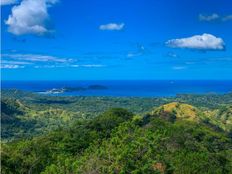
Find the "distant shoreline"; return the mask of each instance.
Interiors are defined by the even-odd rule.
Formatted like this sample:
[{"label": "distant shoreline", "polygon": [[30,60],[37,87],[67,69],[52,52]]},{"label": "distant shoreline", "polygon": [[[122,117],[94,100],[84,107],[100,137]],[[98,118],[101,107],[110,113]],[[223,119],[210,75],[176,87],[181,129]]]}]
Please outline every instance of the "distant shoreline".
[{"label": "distant shoreline", "polygon": [[38,93],[42,93],[44,95],[67,96],[98,96],[121,97],[174,97],[180,94],[224,94],[232,92],[232,81],[214,81],[210,80],[206,81],[187,80],[158,81],[160,80],[152,81],[141,81],[16,81],[4,81],[2,84],[2,89],[15,89],[32,92]]}]

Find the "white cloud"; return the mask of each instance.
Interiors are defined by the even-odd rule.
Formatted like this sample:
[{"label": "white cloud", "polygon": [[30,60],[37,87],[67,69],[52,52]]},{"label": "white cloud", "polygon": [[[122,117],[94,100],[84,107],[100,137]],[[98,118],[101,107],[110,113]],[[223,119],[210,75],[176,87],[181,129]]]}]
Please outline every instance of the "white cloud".
[{"label": "white cloud", "polygon": [[218,37],[213,36],[215,35],[208,34],[204,33],[206,34],[199,35],[195,35],[191,37],[176,39],[168,40],[166,43],[167,46],[175,48],[186,48],[190,49],[207,50],[222,50],[225,48],[225,44],[223,40],[224,39],[222,39]]},{"label": "white cloud", "polygon": [[1,68],[4,69],[13,69],[24,68],[24,66],[19,65],[5,64],[1,64]]},{"label": "white cloud", "polygon": [[217,20],[221,17],[217,14],[215,13],[214,13],[210,15],[206,15],[200,14],[199,16],[199,20],[202,21],[208,21],[206,22]]},{"label": "white cloud", "polygon": [[0,3],[1,6],[7,5],[11,5],[17,3],[17,0],[1,0]]},{"label": "white cloud", "polygon": [[184,66],[175,66],[173,67],[172,68],[172,69],[177,70],[182,70],[188,68]]},{"label": "white cloud", "polygon": [[16,65],[28,65],[33,63],[21,61],[15,61],[9,60],[11,61],[7,60],[3,60],[2,59],[1,64],[5,64]]},{"label": "white cloud", "polygon": [[179,57],[176,53],[172,52],[168,52],[166,56],[169,57],[174,58],[178,58]]},{"label": "white cloud", "polygon": [[36,68],[56,68],[65,67],[62,65],[39,65],[41,66],[37,65],[33,67]]},{"label": "white cloud", "polygon": [[68,64],[65,64],[67,65],[37,65],[33,67],[36,68],[62,68],[66,67],[77,68],[85,67],[83,68],[95,68],[93,67],[97,68],[100,67],[104,67],[104,65],[98,64],[79,64],[81,65],[77,64],[72,65]]},{"label": "white cloud", "polygon": [[129,58],[139,56],[142,54],[134,53],[128,53],[127,56]]},{"label": "white cloud", "polygon": [[44,35],[44,34],[52,32],[52,31],[48,29],[46,24],[49,20],[49,15],[47,10],[48,8],[49,7],[57,2],[57,0],[24,0],[18,5],[13,7],[12,9],[12,13],[5,22],[8,26],[8,31],[13,34],[18,35],[29,34]]},{"label": "white cloud", "polygon": [[195,64],[197,62],[187,61],[189,62],[185,62],[185,64],[190,65]]},{"label": "white cloud", "polygon": [[80,59],[63,58],[47,55],[33,54],[11,54],[7,53],[5,54],[1,54],[2,59],[1,64],[1,68],[6,69],[12,69],[29,67],[34,68],[63,68],[67,67],[76,68],[96,68],[105,67],[105,65],[99,64],[77,64],[77,63],[79,60]]},{"label": "white cloud", "polygon": [[199,16],[199,20],[202,21],[210,22],[215,21],[220,21],[224,22],[232,20],[232,15],[230,15],[222,16],[215,13],[214,13],[210,15],[206,15],[200,14]]},{"label": "white cloud", "polygon": [[104,65],[98,64],[85,64],[83,65],[70,65],[70,67],[76,67],[74,68],[81,67],[92,68],[96,67],[94,68],[99,67],[104,67]]},{"label": "white cloud", "polygon": [[104,67],[104,65],[98,64],[88,64],[84,65],[79,65],[82,67],[92,68],[97,67]]},{"label": "white cloud", "polygon": [[12,59],[17,60],[27,61],[34,62],[59,62],[61,63],[70,62],[73,60],[69,58],[61,58],[53,56],[47,55],[31,54],[1,54],[2,58]]},{"label": "white cloud", "polygon": [[102,30],[122,30],[123,29],[125,24],[123,23],[118,24],[116,23],[108,23],[110,24],[100,25],[99,29]]},{"label": "white cloud", "polygon": [[146,52],[145,47],[143,45],[137,44],[137,50],[133,52],[128,53],[127,56],[129,58],[140,56],[145,54]]}]

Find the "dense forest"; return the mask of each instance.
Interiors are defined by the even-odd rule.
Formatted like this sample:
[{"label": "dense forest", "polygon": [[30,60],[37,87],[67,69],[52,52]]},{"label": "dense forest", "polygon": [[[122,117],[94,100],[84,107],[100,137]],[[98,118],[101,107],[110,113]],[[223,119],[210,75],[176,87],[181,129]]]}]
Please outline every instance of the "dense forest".
[{"label": "dense forest", "polygon": [[131,97],[73,97],[41,95],[17,90],[3,90],[1,102],[1,119],[2,123],[1,132],[2,139],[1,146],[1,173],[8,174],[72,174],[76,173],[85,174],[117,173],[124,174],[135,173],[188,174],[210,173],[221,174],[232,173],[232,94],[180,95],[173,97],[147,98]]}]

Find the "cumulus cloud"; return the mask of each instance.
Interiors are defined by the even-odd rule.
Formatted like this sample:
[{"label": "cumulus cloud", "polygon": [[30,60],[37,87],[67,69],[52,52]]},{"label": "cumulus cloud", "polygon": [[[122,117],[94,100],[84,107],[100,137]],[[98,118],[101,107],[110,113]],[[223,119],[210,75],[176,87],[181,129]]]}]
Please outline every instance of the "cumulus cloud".
[{"label": "cumulus cloud", "polygon": [[1,6],[8,5],[16,4],[17,2],[17,0],[1,0],[0,3]]},{"label": "cumulus cloud", "polygon": [[47,27],[47,24],[49,20],[48,8],[57,2],[57,0],[23,0],[20,4],[15,6],[12,8],[12,12],[9,16],[7,20],[5,22],[7,26],[8,24],[8,31],[13,34],[18,35],[29,34],[42,35],[53,32]]},{"label": "cumulus cloud", "polygon": [[208,34],[204,33],[206,34],[199,35],[195,35],[191,37],[176,39],[168,40],[166,43],[167,46],[175,48],[184,48],[202,50],[224,50],[225,46],[225,44],[222,38],[216,37],[214,35]]},{"label": "cumulus cloud", "polygon": [[223,16],[216,14],[218,13],[212,13],[214,14],[207,15],[199,14],[199,20],[202,21],[209,22],[216,21],[220,21],[224,22],[232,20],[232,15],[227,15]]},{"label": "cumulus cloud", "polygon": [[123,29],[125,24],[123,23],[118,24],[116,23],[108,23],[110,24],[100,25],[99,29],[102,30],[122,30]]}]

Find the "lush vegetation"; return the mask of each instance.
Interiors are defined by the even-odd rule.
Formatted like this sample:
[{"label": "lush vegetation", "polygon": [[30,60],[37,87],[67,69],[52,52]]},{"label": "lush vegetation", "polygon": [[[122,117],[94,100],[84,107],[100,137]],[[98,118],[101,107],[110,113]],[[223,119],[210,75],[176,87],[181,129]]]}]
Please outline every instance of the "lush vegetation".
[{"label": "lush vegetation", "polygon": [[53,130],[61,126],[68,126],[75,119],[81,120],[83,118],[80,114],[68,111],[62,109],[49,107],[49,108],[41,110],[32,109],[24,104],[18,99],[1,99],[1,112],[2,116],[1,121],[2,121],[1,136],[3,140],[9,141],[13,139],[18,139],[24,137],[28,137],[32,136]]},{"label": "lush vegetation", "polygon": [[177,174],[200,173],[215,173],[222,174],[231,173],[232,169],[232,98],[232,94],[218,95],[213,94],[205,95],[183,95],[171,98],[124,98],[102,97],[62,97],[38,95],[26,92],[14,90],[14,95],[9,91],[3,91],[1,104],[2,108],[2,134],[1,161],[1,173],[8,174],[22,174],[27,173],[40,174],[71,174],[78,173],[82,174],[121,173],[147,173],[173,173]]}]

